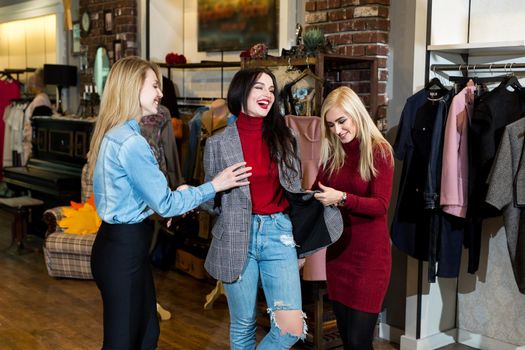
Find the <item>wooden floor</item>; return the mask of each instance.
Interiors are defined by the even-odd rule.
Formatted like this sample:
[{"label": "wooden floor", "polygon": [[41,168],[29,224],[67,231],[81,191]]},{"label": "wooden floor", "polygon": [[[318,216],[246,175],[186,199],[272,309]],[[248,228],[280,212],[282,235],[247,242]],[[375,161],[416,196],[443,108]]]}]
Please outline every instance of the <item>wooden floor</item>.
[{"label": "wooden floor", "polygon": [[[102,309],[100,296],[93,281],[61,279],[55,279],[48,276],[41,249],[42,239],[30,235],[26,241],[27,248],[36,250],[20,255],[15,248],[6,249],[10,242],[10,217],[0,211],[0,349],[5,350],[65,350],[100,349],[102,338]],[[212,284],[200,281],[175,271],[164,272],[155,270],[155,278],[159,303],[171,311],[173,316],[171,320],[160,322],[161,334],[158,349],[164,350],[221,349],[228,349],[228,316],[226,300],[222,297],[216,301],[212,310],[203,310],[205,295],[213,288]],[[399,349],[398,345],[377,340],[374,346],[376,350],[388,350]],[[467,347],[454,345],[443,349],[470,349]],[[306,349],[306,345],[300,344],[293,349]],[[261,330],[257,335],[260,339],[264,334]]]}]

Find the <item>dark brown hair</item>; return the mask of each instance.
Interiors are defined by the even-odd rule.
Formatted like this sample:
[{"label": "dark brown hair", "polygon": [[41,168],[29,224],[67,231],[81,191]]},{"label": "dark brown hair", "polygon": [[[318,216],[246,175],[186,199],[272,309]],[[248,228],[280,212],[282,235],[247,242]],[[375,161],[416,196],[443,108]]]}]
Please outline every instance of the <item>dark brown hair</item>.
[{"label": "dark brown hair", "polygon": [[238,71],[234,76],[230,84],[227,97],[229,111],[234,115],[238,116],[242,109],[247,110],[248,95],[262,73],[269,75],[273,81],[274,89],[274,102],[268,114],[264,119],[263,126],[263,138],[266,142],[269,148],[271,159],[282,166],[285,166],[294,172],[293,160],[297,155],[297,145],[295,139],[290,130],[286,125],[283,117],[279,111],[279,96],[278,89],[275,77],[271,71],[265,68],[249,68]]}]

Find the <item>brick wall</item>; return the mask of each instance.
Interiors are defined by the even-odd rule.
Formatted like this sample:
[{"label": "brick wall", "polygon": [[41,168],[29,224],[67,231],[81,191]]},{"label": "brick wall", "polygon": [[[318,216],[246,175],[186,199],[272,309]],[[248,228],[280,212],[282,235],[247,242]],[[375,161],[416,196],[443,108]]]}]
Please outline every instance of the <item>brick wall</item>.
[{"label": "brick wall", "polygon": [[[305,31],[310,27],[316,27],[322,30],[327,38],[335,47],[336,53],[349,56],[373,56],[378,57],[379,69],[378,103],[379,109],[374,117],[382,129],[386,128],[386,107],[387,103],[386,88],[386,83],[388,76],[387,63],[389,31],[390,27],[389,10],[390,0],[308,0],[305,5],[306,14],[305,23]],[[367,90],[364,86],[367,81],[359,81],[359,72],[350,71],[345,74],[341,74],[341,81],[353,87],[366,103],[368,101]]]},{"label": "brick wall", "polygon": [[[107,50],[110,58],[110,62],[114,63],[114,44],[115,40],[122,40],[122,56],[138,55],[137,44],[137,0],[79,0],[79,13],[81,14],[86,10],[90,13],[91,19],[91,28],[89,34],[81,36],[81,45],[87,48],[88,68],[85,73],[81,73],[81,82],[80,91],[83,91],[84,85],[92,82],[93,66],[96,51],[99,46],[104,46]],[[110,33],[106,32],[104,25],[104,13],[111,10],[112,16],[112,29]]]}]

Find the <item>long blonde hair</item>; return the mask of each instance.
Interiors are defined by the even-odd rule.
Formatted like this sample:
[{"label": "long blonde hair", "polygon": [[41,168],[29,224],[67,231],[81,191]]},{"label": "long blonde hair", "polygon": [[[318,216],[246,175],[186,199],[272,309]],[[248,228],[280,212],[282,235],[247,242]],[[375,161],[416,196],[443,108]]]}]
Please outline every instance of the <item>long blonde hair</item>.
[{"label": "long blonde hair", "polygon": [[361,100],[351,88],[343,86],[332,91],[326,98],[323,103],[321,111],[321,138],[322,136],[320,157],[321,165],[326,169],[330,175],[339,170],[344,165],[345,153],[342,144],[339,138],[329,130],[326,120],[326,115],[329,110],[334,107],[338,107],[344,110],[353,122],[356,128],[356,137],[360,142],[359,174],[363,181],[368,181],[373,177],[377,176],[377,170],[374,163],[374,152],[377,151],[381,152],[382,157],[389,160],[393,165],[392,148],[388,142],[383,136],[376,126],[366,109]]},{"label": "long blonde hair", "polygon": [[160,83],[162,81],[159,69],[157,65],[136,56],[130,56],[118,60],[112,67],[109,73],[101,100],[100,109],[97,120],[90,143],[90,149],[87,157],[89,166],[89,178],[92,179],[101,143],[106,133],[112,128],[138,116],[142,113],[140,102],[140,93],[145,81],[147,72],[150,68],[154,71]]}]

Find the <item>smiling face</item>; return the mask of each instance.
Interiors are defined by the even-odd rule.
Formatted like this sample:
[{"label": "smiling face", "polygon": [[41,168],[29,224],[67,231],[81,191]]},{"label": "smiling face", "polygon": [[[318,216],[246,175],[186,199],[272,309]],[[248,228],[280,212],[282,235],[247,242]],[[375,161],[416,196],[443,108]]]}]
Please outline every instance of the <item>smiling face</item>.
[{"label": "smiling face", "polygon": [[249,116],[256,117],[266,117],[272,106],[275,100],[274,91],[275,88],[273,82],[272,78],[266,73],[262,73],[257,79],[250,91],[247,100],[247,108],[246,112],[242,107],[242,112]]},{"label": "smiling face", "polygon": [[325,118],[327,127],[334,135],[338,137],[343,144],[351,142],[356,136],[357,129],[355,124],[346,111],[339,106],[335,105],[327,111]]},{"label": "smiling face", "polygon": [[157,113],[160,102],[163,95],[160,88],[160,84],[155,73],[152,69],[148,69],[146,73],[146,77],[140,93],[140,107],[141,105],[142,116],[151,115]]}]

